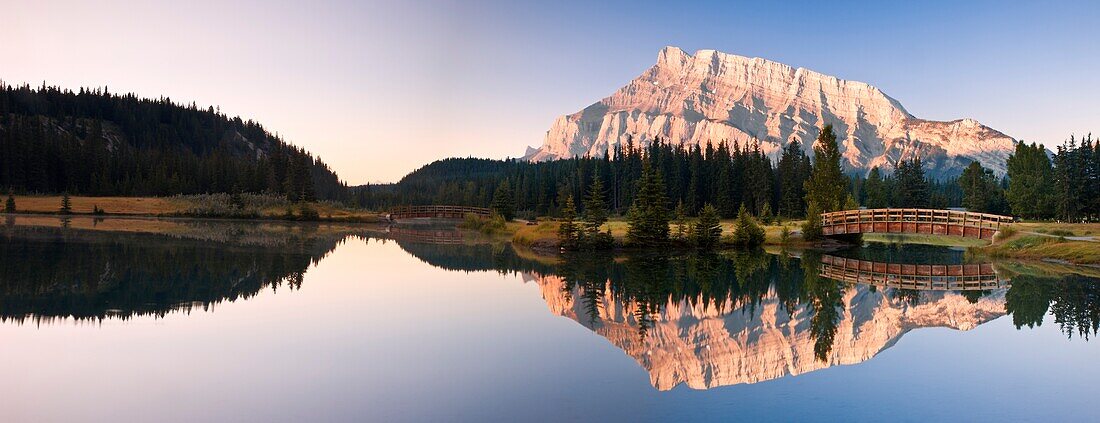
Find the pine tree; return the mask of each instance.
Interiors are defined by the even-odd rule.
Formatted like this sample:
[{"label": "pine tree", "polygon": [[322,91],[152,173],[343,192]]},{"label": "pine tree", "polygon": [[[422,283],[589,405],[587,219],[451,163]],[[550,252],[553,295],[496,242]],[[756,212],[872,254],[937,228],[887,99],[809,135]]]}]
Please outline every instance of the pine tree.
[{"label": "pine tree", "polygon": [[816,241],[823,238],[823,224],[820,209],[815,202],[810,202],[807,207],[806,216],[807,219],[802,226],[803,239],[810,241]]},{"label": "pine tree", "polygon": [[885,208],[889,206],[887,189],[885,180],[882,176],[880,169],[876,166],[871,169],[867,178],[864,182],[862,187],[865,206],[870,209]]},{"label": "pine tree", "polygon": [[743,204],[738,213],[733,236],[733,244],[744,247],[755,247],[764,243],[765,239],[765,233],[764,228],[760,227]]},{"label": "pine tree", "polygon": [[844,203],[846,192],[847,180],[840,167],[840,154],[836,140],[836,136],[831,124],[825,126],[818,138],[814,150],[814,158],[810,177],[805,183],[806,198],[805,203],[816,203],[822,212],[830,212],[840,210]]},{"label": "pine tree", "polygon": [[988,213],[1004,213],[1004,195],[999,183],[992,170],[984,168],[979,162],[971,162],[964,170],[956,182],[963,192],[963,199],[962,204],[968,211]]},{"label": "pine tree", "polygon": [[902,160],[896,164],[895,181],[895,206],[906,208],[927,208],[931,206],[929,183],[925,177],[922,161],[918,156],[910,160]]},{"label": "pine tree", "polygon": [[605,193],[601,179],[596,174],[591,185],[585,201],[583,234],[579,237],[583,248],[587,249],[598,250],[613,248],[613,239],[609,228],[607,232],[600,232],[601,228],[607,220],[609,214],[604,197]]},{"label": "pine tree", "polygon": [[584,204],[584,232],[586,237],[591,237],[599,234],[601,226],[608,220],[608,214],[607,205],[605,199],[605,194],[602,182],[598,175],[596,175],[588,191]]},{"label": "pine tree", "polygon": [[628,215],[628,221],[627,242],[633,246],[644,247],[660,247],[666,245],[669,240],[669,220],[665,187],[662,177],[659,171],[653,168],[651,157],[644,161],[641,176],[638,182],[638,189]]},{"label": "pine tree", "polygon": [[497,187],[494,193],[491,208],[506,221],[510,221],[514,218],[515,210],[515,202],[509,182],[506,178]]},{"label": "pine tree", "polygon": [[674,223],[676,228],[675,239],[683,241],[686,235],[687,217],[686,207],[684,204],[682,200],[680,200],[673,212],[674,216]]},{"label": "pine tree", "polygon": [[1016,144],[1015,152],[1006,160],[1007,174],[1009,186],[1006,192],[1006,198],[1011,207],[1013,214],[1027,218],[1041,218],[1050,217],[1052,208],[1053,176],[1053,169],[1044,147],[1034,143],[1029,146],[1022,141]]},{"label": "pine tree", "polygon": [[61,214],[70,214],[72,209],[71,208],[71,198],[67,192],[63,194],[60,210],[59,210]]},{"label": "pine tree", "polygon": [[705,204],[700,212],[699,217],[692,230],[692,238],[695,245],[700,248],[709,249],[714,248],[718,243],[721,237],[722,231],[718,209],[708,203]]},{"label": "pine tree", "polygon": [[561,211],[561,215],[562,221],[558,229],[558,239],[562,248],[568,250],[578,248],[578,233],[575,222],[576,212],[574,202],[572,196],[568,196],[564,202]]},{"label": "pine tree", "polygon": [[774,218],[770,204],[771,203],[765,202],[761,210],[760,214],[760,218],[761,222],[765,225],[770,225]]}]

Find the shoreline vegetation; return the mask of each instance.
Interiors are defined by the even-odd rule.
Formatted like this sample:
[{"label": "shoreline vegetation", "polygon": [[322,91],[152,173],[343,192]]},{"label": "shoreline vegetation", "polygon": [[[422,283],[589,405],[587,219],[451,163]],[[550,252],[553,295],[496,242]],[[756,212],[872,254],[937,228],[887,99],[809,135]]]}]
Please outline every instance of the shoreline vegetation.
[{"label": "shoreline vegetation", "polygon": [[167,197],[103,197],[69,196],[68,210],[64,210],[65,195],[13,195],[14,210],[5,212],[18,215],[27,214],[39,215],[111,217],[146,217],[161,218],[166,217],[259,220],[311,221],[326,222],[371,223],[385,222],[385,217],[380,213],[346,207],[338,203],[325,201],[293,202],[277,196],[250,194],[198,194]]}]

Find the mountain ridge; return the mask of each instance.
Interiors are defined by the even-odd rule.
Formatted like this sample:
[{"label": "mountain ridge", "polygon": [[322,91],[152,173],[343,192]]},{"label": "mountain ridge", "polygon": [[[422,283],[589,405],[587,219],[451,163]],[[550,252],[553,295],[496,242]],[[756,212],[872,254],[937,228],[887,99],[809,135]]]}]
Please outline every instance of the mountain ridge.
[{"label": "mountain ridge", "polygon": [[761,58],[753,58],[703,49],[691,55],[676,47],[664,47],[655,64],[614,93],[574,113],[558,117],[547,132],[541,147],[526,152],[525,159],[536,161],[587,155],[600,155],[631,140],[645,144],[659,137],[675,144],[698,145],[725,142],[747,145],[759,143],[761,150],[775,158],[784,146],[797,139],[807,151],[825,124],[832,124],[836,130],[845,168],[850,172],[865,173],[876,165],[890,172],[895,161],[917,157],[924,158],[929,175],[942,178],[956,175],[973,160],[1001,174],[1005,172],[1004,161],[1013,150],[1016,140],[969,117],[940,122],[912,116],[901,103],[870,83],[846,80],[804,68],[798,68]]}]

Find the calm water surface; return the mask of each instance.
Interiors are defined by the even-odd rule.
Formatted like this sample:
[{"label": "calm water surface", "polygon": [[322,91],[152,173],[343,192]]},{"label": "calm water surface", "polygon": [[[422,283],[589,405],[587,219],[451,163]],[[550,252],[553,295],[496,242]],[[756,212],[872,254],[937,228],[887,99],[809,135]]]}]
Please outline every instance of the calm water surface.
[{"label": "calm water surface", "polygon": [[728,420],[761,421],[1094,420],[1100,352],[1094,338],[1100,318],[1100,271],[1003,262],[963,268],[965,254],[948,248],[877,245],[827,255],[749,253],[541,257],[498,244],[456,243],[453,233],[437,228],[386,231],[376,228],[210,222],[21,218],[6,220],[0,242],[0,421],[647,421]]}]

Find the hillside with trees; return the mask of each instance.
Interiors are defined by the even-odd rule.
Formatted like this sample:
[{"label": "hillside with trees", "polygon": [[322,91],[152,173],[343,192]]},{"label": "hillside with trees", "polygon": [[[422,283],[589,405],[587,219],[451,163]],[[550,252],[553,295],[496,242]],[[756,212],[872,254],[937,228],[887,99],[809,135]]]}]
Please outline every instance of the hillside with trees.
[{"label": "hillside with trees", "polygon": [[224,115],[215,109],[174,103],[170,98],[147,99],[131,94],[112,94],[106,89],[81,89],[75,92],[54,87],[9,86],[0,82],[0,188],[21,193],[62,193],[98,196],[163,196],[179,194],[222,193],[263,193],[284,196],[293,201],[317,199],[345,200],[348,189],[320,159],[270,133],[258,123]]}]

